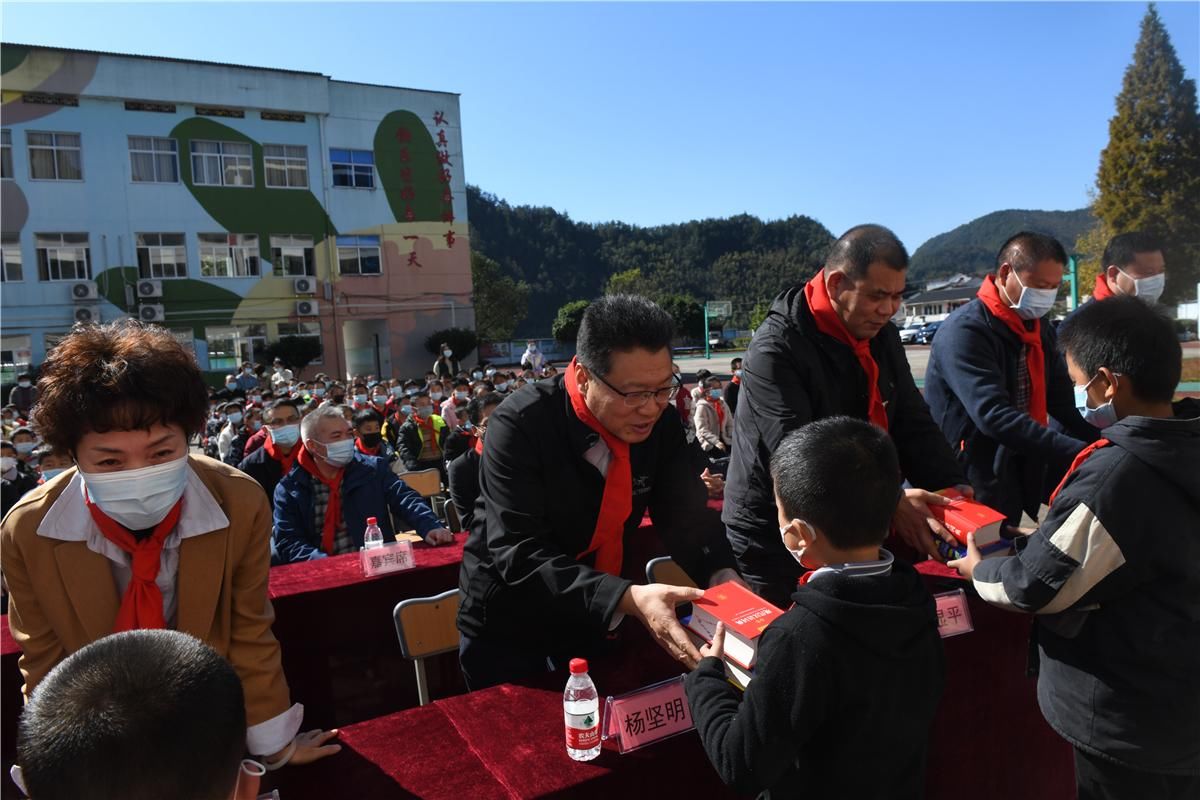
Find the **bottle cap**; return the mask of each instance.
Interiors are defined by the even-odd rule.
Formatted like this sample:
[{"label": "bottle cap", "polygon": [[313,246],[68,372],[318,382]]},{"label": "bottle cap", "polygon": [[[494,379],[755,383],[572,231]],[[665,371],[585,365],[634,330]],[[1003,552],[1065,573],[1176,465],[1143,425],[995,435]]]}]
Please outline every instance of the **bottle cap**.
[{"label": "bottle cap", "polygon": [[373,516],[372,517],[368,517],[366,521],[368,526],[377,525],[377,518]]},{"label": "bottle cap", "polygon": [[571,674],[583,674],[588,672],[588,663],[586,659],[576,658],[569,661],[569,669]]}]

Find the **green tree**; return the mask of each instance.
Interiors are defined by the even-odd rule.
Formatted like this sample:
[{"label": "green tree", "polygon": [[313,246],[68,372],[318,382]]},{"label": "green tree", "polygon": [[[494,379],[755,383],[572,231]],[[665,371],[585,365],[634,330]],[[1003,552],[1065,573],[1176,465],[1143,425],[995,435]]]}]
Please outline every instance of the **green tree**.
[{"label": "green tree", "polygon": [[652,298],[656,294],[638,267],[634,267],[611,275],[605,285],[605,295],[623,294],[640,295]]},{"label": "green tree", "polygon": [[702,339],[704,332],[704,310],[701,304],[691,297],[673,294],[661,296],[657,301],[661,308],[671,316],[675,323],[677,336],[684,340],[697,341]]},{"label": "green tree", "polygon": [[527,283],[506,276],[497,262],[480,253],[472,251],[471,264],[476,330],[480,339],[487,341],[505,341],[511,339],[517,327],[528,314],[530,289]]},{"label": "green tree", "polygon": [[1096,278],[1100,271],[1100,263],[1104,248],[1113,234],[1103,222],[1098,222],[1079,236],[1074,245],[1074,252],[1078,255],[1077,266],[1077,278],[1080,297],[1092,294]]},{"label": "green tree", "polygon": [[584,313],[591,303],[586,300],[575,300],[560,307],[552,324],[552,335],[558,342],[572,342],[576,340]]},{"label": "green tree", "polygon": [[435,357],[440,356],[440,346],[444,343],[448,344],[454,355],[455,360],[464,361],[469,354],[475,350],[478,345],[477,332],[462,328],[449,328],[435,331],[426,337],[424,344],[425,349]]},{"label": "green tree", "polygon": [[268,363],[279,357],[287,367],[299,373],[322,354],[322,346],[319,338],[306,336],[285,336],[266,346],[262,352],[263,359]]},{"label": "green tree", "polygon": [[770,309],[770,302],[763,301],[758,303],[751,309],[749,322],[751,331],[756,331],[766,318]]},{"label": "green tree", "polygon": [[1200,274],[1200,119],[1195,81],[1186,76],[1155,7],[1152,2],[1142,20],[1140,36],[1116,101],[1116,113],[1109,123],[1109,143],[1100,156],[1094,214],[1113,233],[1143,230],[1163,237],[1169,271],[1165,300],[1192,293]]}]

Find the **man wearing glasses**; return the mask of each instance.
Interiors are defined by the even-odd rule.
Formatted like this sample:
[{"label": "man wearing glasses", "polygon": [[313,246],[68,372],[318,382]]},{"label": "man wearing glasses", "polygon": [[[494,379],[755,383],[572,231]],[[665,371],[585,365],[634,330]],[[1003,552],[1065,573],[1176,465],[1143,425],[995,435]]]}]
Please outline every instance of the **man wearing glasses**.
[{"label": "man wearing glasses", "polygon": [[768,461],[788,433],[814,420],[841,415],[867,420],[888,431],[898,451],[902,475],[908,484],[893,518],[893,532],[919,557],[940,557],[935,536],[953,543],[951,535],[930,515],[928,504],[949,502],[933,491],[965,483],[962,471],[916,386],[898,332],[889,320],[898,310],[906,282],[908,254],[892,231],[877,225],[861,225],[849,230],[832,245],[823,269],[806,284],[794,286],[779,295],[753,338],[743,363],[723,518],[741,575],[758,594],[785,609],[805,567],[787,552],[778,532],[774,489]]},{"label": "man wearing glasses", "polygon": [[577,356],[560,377],[528,385],[499,405],[489,419],[479,475],[480,495],[460,574],[460,661],[468,686],[473,690],[566,665],[566,659],[596,653],[624,616],[632,616],[647,627],[661,646],[690,668],[700,657],[675,618],[675,606],[701,596],[698,589],[657,584],[637,585],[627,577],[641,574],[644,567],[625,552],[626,537],[635,533],[647,508],[670,555],[700,587],[734,578],[732,555],[715,515],[706,508],[706,486],[693,470],[678,414],[665,412],[679,390],[671,365],[672,319],[655,304],[641,297],[618,295],[596,300],[584,315],[577,341]]}]

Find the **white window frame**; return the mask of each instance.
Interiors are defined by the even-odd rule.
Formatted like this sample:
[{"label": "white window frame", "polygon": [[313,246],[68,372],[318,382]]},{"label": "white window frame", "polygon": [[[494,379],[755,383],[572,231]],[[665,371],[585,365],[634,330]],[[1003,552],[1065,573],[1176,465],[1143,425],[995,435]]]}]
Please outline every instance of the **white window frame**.
[{"label": "white window frame", "polygon": [[256,278],[260,276],[261,266],[257,234],[214,233],[198,233],[201,278]]},{"label": "white window frame", "polygon": [[[179,183],[178,143],[175,139],[164,137],[129,135],[127,139],[130,159],[130,177],[132,183]],[[135,156],[149,156],[152,175],[150,179],[138,179],[135,164]],[[165,178],[161,175],[159,159],[165,156],[170,156],[173,177]],[[135,146],[135,140],[145,140],[149,145],[149,150],[142,147]]]},{"label": "white window frame", "polygon": [[[320,322],[300,320],[296,322],[280,322],[277,326],[277,339],[286,336],[295,336],[315,338],[321,345],[321,355],[312,361],[309,365],[323,365],[323,354],[324,350]],[[294,327],[296,332],[284,332]]]},{"label": "white window frame", "polygon": [[[315,245],[312,235],[297,235],[281,234],[270,236],[270,242],[272,257],[273,275],[283,277],[294,277],[315,276]],[[289,265],[285,267],[285,259],[301,258],[304,263],[303,271],[297,272]]]},{"label": "white window frame", "polygon": [[[12,141],[12,133],[11,129],[5,128],[0,130],[0,179],[7,180],[15,180],[14,170],[15,162]],[[7,166],[7,171],[2,167]]]},{"label": "white window frame", "polygon": [[[309,189],[308,174],[307,149],[306,145],[263,144],[264,180],[266,186],[272,188]],[[272,178],[273,172],[282,171],[283,183],[273,182]]]},{"label": "white window frame", "polygon": [[[44,233],[35,233],[35,251],[37,256],[39,280],[49,282],[88,280],[92,278],[90,258],[90,242],[87,233],[74,233],[48,232]],[[72,258],[72,263],[78,263],[81,250],[85,274],[79,276],[77,267],[75,274],[63,278],[61,260],[57,255],[60,251],[73,250],[77,251],[76,258]],[[83,237],[83,244],[66,242],[66,236]],[[58,277],[54,277],[51,267],[57,262]],[[56,237],[58,242],[50,241]]]},{"label": "white window frame", "polygon": [[[351,148],[331,147],[329,150],[331,183],[334,188],[372,190],[376,188],[374,151],[357,148]],[[351,180],[350,184],[340,184],[336,182],[337,166],[348,167]],[[369,165],[354,163],[353,158],[353,153],[366,153],[372,158]],[[336,151],[345,151],[349,156],[351,161],[338,161],[333,158]],[[370,183],[366,186],[359,185],[357,181],[358,176],[364,174],[368,175]],[[368,170],[365,173],[359,170]]]},{"label": "white window frame", "polygon": [[[382,275],[382,252],[379,236],[337,236],[337,254],[340,275],[363,276],[375,276]],[[363,259],[373,255],[378,267],[375,271],[363,272]],[[352,260],[355,268],[351,270],[346,269],[345,264]]]},{"label": "white window frame", "polygon": [[[82,134],[77,132],[47,131],[26,131],[26,137],[30,180],[47,181],[82,182],[84,178],[84,172],[82,162]],[[39,177],[35,175],[33,154],[35,150],[51,152],[54,166],[54,177]],[[59,154],[66,154],[75,152],[78,162],[79,178],[65,178],[61,177]],[[34,144],[29,140],[33,136],[51,136],[51,144]],[[59,137],[75,137],[78,143],[74,145],[59,143]]]},{"label": "white window frame", "polygon": [[[0,282],[10,283],[24,282],[24,274],[19,234],[12,233],[0,235]],[[16,264],[17,277],[11,277],[9,273],[9,264]]]},{"label": "white window frame", "polygon": [[[219,186],[233,188],[253,188],[255,184],[253,162],[253,147],[250,143],[214,140],[197,139],[189,141],[189,152],[191,160],[192,184],[198,186]],[[241,175],[244,171],[248,171],[249,180],[230,180],[231,171],[236,175]],[[216,151],[197,152],[197,145],[216,145]],[[226,152],[234,148],[246,148],[246,154]],[[210,179],[210,174],[215,171],[217,180]],[[197,180],[198,174],[202,174],[205,180]],[[198,162],[204,165],[202,169],[197,170]]]},{"label": "white window frame", "polygon": [[[135,234],[135,240],[139,280],[170,280],[187,278],[186,234],[170,232],[141,232]],[[168,242],[166,237],[172,237],[172,241]]]}]

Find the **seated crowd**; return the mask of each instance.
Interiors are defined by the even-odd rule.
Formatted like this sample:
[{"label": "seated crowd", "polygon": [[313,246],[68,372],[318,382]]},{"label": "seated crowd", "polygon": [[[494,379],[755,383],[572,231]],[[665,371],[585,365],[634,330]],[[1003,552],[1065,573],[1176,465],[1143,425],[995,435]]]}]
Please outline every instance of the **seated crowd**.
[{"label": "seated crowd", "polygon": [[[1061,285],[1067,253],[1054,238],[1022,231],[1005,242],[975,299],[949,315],[932,350],[924,391],[918,389],[894,324],[908,271],[908,252],[889,229],[863,224],[837,239],[818,275],[781,293],[727,380],[701,369],[690,387],[671,357],[674,323],[654,302],[625,294],[600,298],[583,315],[575,357],[560,373],[531,342],[516,370],[481,363],[466,372],[448,344],[421,378],[311,375],[247,363],[207,391],[194,360],[169,333],[133,323],[78,327],[50,354],[36,383],[23,374],[4,409],[2,562],[26,695],[17,772],[34,798],[89,796],[253,797],[264,771],[337,753],[336,731],[299,733],[303,709],[290,699],[265,590],[270,567],[357,552],[373,516],[387,539],[410,530],[434,547],[454,541],[450,528],[468,531],[460,573],[459,660],[469,690],[516,681],[610,648],[615,628],[628,616],[689,671],[685,689],[704,749],[721,779],[740,792],[770,796],[921,797],[932,726],[946,671],[933,598],[913,565],[932,558],[957,571],[982,601],[1033,616],[1038,703],[1046,722],[1073,747],[1079,798],[1200,797],[1200,469],[1200,408],[1176,397],[1183,355],[1169,320],[1155,307],[1164,271],[1160,243],[1141,233],[1113,239],[1093,299],[1055,326],[1045,319]],[[675,608],[732,579],[785,611],[762,635],[753,680],[742,692],[725,679],[723,626],[698,647],[683,629]],[[1000,511],[1010,550],[984,559],[971,537],[964,545],[933,516],[950,488]],[[624,545],[649,514],[664,548],[695,586],[642,583]],[[214,612],[179,575],[199,570],[232,596]],[[448,499],[444,518],[405,480],[427,470]],[[103,701],[114,709],[109,725],[96,724],[88,711]],[[200,719],[213,733],[201,740],[184,733]],[[89,583],[88,594],[67,592],[66,581]],[[705,501],[724,496],[720,517]]]}]

